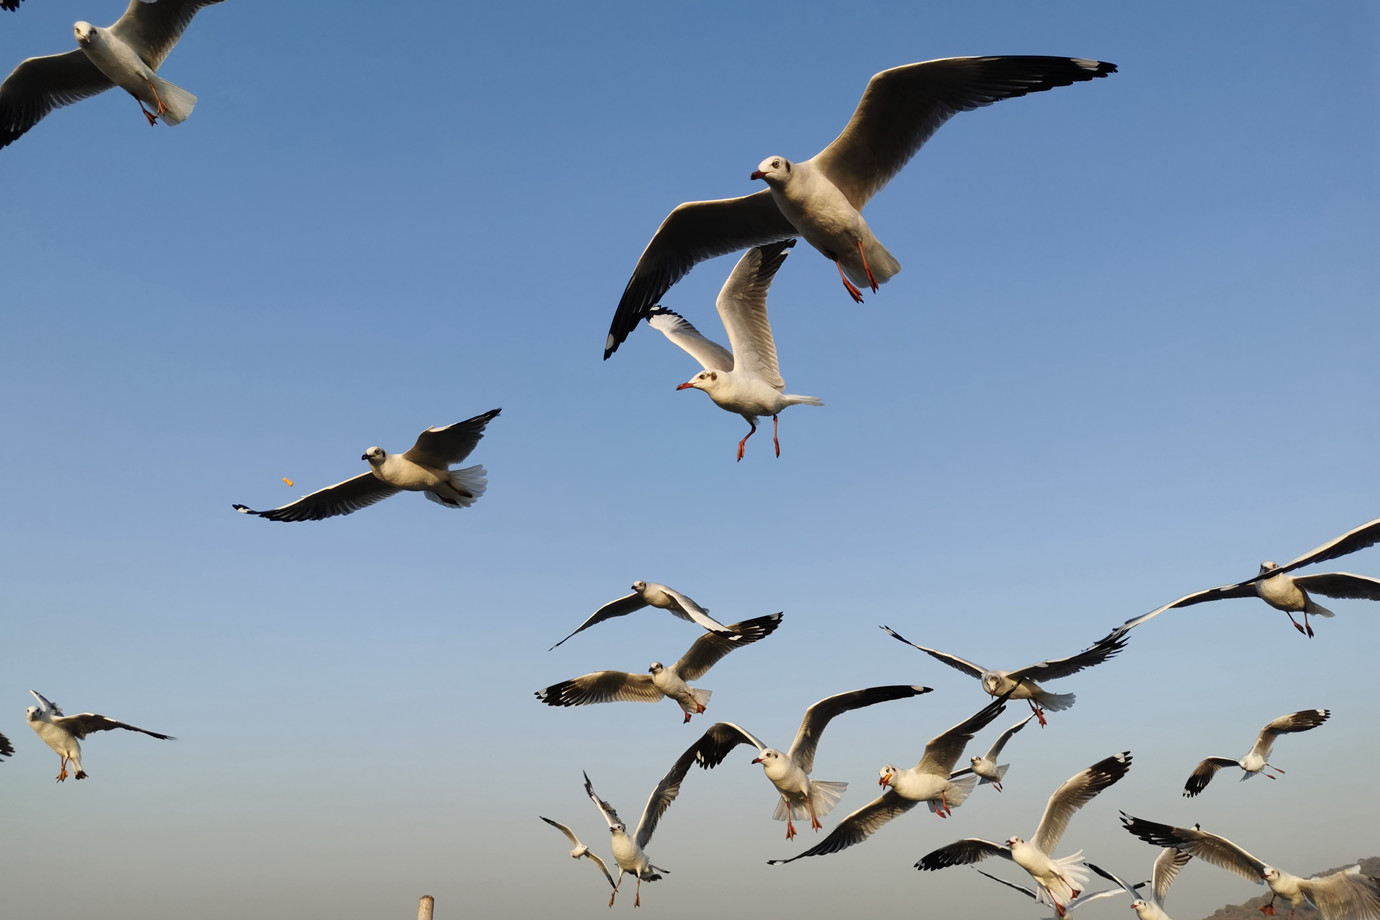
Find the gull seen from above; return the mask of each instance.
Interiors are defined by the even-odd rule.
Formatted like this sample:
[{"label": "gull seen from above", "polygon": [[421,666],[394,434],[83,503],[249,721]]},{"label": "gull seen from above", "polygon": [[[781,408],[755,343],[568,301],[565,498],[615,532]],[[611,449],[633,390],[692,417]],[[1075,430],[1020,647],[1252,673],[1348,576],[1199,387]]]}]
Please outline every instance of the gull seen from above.
[{"label": "gull seen from above", "polygon": [[105,29],[80,20],[72,27],[79,49],[59,54],[30,58],[22,62],[0,86],[0,149],[15,141],[55,108],[75,103],[119,85],[134,97],[151,127],[160,117],[169,125],[179,124],[189,116],[197,101],[193,94],[158,76],[156,72],[200,8],[222,0],[131,0],[122,17]]},{"label": "gull seen from above", "polygon": [[30,692],[40,705],[27,707],[26,713],[29,726],[60,758],[60,771],[56,778],[59,783],[67,779],[69,763],[75,770],[75,779],[80,780],[88,777],[81,764],[81,748],[79,740],[94,732],[121,729],[142,733],[161,740],[176,740],[171,736],[147,730],[92,713],[83,713],[71,716],[65,716],[60,708],[32,689]]},{"label": "gull seen from above", "polygon": [[766,180],[768,189],[744,197],[683,203],[675,208],[656,231],[638,261],[618,305],[605,346],[606,360],[661,297],[699,261],[792,237],[802,237],[835,264],[852,299],[861,302],[860,285],[876,288],[899,271],[899,264],[876,239],[860,211],[899,172],[936,130],[954,115],[1000,101],[1107,76],[1116,71],[1116,65],[1087,59],[1043,56],[951,57],[904,65],[873,75],[849,121],[836,139],[814,157],[795,163],[782,156],[769,156],[749,178]]},{"label": "gull seen from above", "polygon": [[1330,718],[1330,710],[1315,709],[1301,711],[1285,715],[1273,720],[1262,729],[1252,749],[1240,759],[1216,756],[1204,759],[1197,766],[1187,781],[1183,795],[1191,798],[1201,793],[1220,769],[1227,766],[1239,766],[1245,771],[1241,777],[1242,781],[1258,774],[1274,779],[1273,775],[1263,771],[1268,768],[1282,775],[1284,771],[1268,763],[1275,739],[1279,734],[1302,732],[1318,727]]},{"label": "gull seen from above", "polygon": [[708,608],[702,607],[689,597],[666,585],[638,580],[631,585],[632,593],[619,598],[602,606],[571,633],[551,647],[550,651],[585,629],[610,619],[627,615],[650,606],[668,611],[680,619],[696,623],[707,630],[730,637],[734,631],[708,615]]},{"label": "gull seen from above", "polygon": [[733,634],[727,636],[712,632],[702,634],[678,662],[668,666],[654,661],[645,675],[609,670],[599,671],[557,683],[534,693],[538,699],[550,706],[575,706],[618,701],[655,702],[667,697],[677,702],[684,712],[683,722],[689,722],[693,714],[703,713],[712,691],[688,686],[688,681],[699,679],[716,663],[730,652],[770,635],[780,623],[782,612],[732,624]]},{"label": "gull seen from above", "polygon": [[779,413],[791,405],[824,405],[817,397],[785,394],[767,311],[767,292],[772,280],[795,240],[750,249],[738,262],[717,297],[716,307],[728,335],[731,351],[705,338],[687,321],[671,311],[656,307],[649,314],[646,321],[699,362],[704,370],[676,388],[705,391],[719,407],[742,416],[750,424],[750,432],[738,443],[737,460],[743,459],[746,441],[756,432],[758,416],[770,415],[773,421],[773,438],[777,457],[781,456],[777,428]]},{"label": "gull seen from above", "polygon": [[485,427],[501,410],[495,409],[476,417],[441,428],[432,427],[421,433],[412,448],[401,454],[391,454],[376,446],[369,448],[361,458],[370,464],[370,471],[307,495],[281,507],[265,511],[255,511],[241,504],[232,505],[239,512],[285,522],[314,521],[350,513],[403,491],[421,491],[429,500],[450,508],[470,507],[484,493],[487,485],[486,472],[482,464],[451,471],[450,465],[464,460],[474,449],[483,435]]},{"label": "gull seen from above", "polygon": [[1071,707],[1077,699],[1073,693],[1057,694],[1046,691],[1034,680],[1038,677],[1045,680],[1066,677],[1108,660],[1124,649],[1128,634],[1124,627],[1112,632],[1078,654],[1061,659],[1047,660],[1012,671],[992,670],[954,655],[911,642],[887,626],[880,626],[889,636],[928,654],[947,665],[980,680],[985,692],[992,696],[1026,700],[1042,727],[1047,725],[1043,710],[1061,711]]}]

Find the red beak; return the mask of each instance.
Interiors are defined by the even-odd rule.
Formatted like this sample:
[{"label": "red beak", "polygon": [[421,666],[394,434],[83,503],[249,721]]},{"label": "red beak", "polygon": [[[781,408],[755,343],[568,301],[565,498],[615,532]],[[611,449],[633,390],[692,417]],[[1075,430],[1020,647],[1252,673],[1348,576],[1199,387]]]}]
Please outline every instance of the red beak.
[{"label": "red beak", "polygon": [[761,179],[765,178],[765,173],[760,170],[757,170],[750,174],[750,179],[753,180]]},{"label": "red beak", "polygon": [[677,390],[682,390],[688,388],[693,388],[693,384],[689,382],[686,382],[681,384],[676,387]]}]

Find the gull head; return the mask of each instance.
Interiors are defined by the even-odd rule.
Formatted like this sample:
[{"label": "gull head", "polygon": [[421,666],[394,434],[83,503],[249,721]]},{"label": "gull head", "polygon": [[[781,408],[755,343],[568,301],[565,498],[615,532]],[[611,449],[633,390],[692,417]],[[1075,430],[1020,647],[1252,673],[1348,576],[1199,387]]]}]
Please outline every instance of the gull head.
[{"label": "gull head", "polygon": [[647,583],[643,580],[638,580],[631,585],[631,589],[639,594],[645,592],[647,588]]},{"label": "gull head", "polygon": [[664,665],[658,661],[653,661],[649,667],[649,673],[654,675],[664,671]]},{"label": "gull head", "polygon": [[777,186],[784,185],[790,178],[792,171],[792,165],[790,161],[780,156],[766,158],[750,176],[752,180],[762,179],[770,186]]},{"label": "gull head", "polygon": [[26,708],[26,717],[29,722],[43,721],[38,707],[31,706]]},{"label": "gull head", "polygon": [[981,678],[981,682],[984,689],[988,694],[994,696],[1000,694],[1001,676],[998,672],[985,672]]},{"label": "gull head", "polygon": [[879,769],[879,777],[878,784],[881,786],[890,786],[890,782],[893,776],[898,772],[896,767],[891,764],[887,764]]},{"label": "gull head", "polygon": [[386,457],[386,453],[383,449],[376,446],[372,446],[365,451],[360,460],[366,460],[372,465],[378,465],[382,463]]},{"label": "gull head", "polygon": [[1261,880],[1268,882],[1279,879],[1280,875],[1280,871],[1270,866],[1266,866],[1262,869],[1261,876]]},{"label": "gull head", "polygon": [[90,45],[95,28],[93,25],[85,21],[77,21],[73,27],[75,39],[80,46],[86,47]]},{"label": "gull head", "polygon": [[1024,839],[1018,836],[1013,836],[1005,841],[1005,845],[1013,849],[1019,844],[1023,844],[1025,843]]},{"label": "gull head", "polygon": [[690,380],[677,386],[676,390],[683,390],[689,388],[695,388],[710,392],[714,391],[720,384],[719,372],[714,370],[707,370],[701,372]]},{"label": "gull head", "polygon": [[771,748],[766,748],[761,751],[758,757],[753,759],[751,763],[760,763],[765,767],[774,762],[782,756],[778,750]]},{"label": "gull head", "polygon": [[1259,575],[1264,575],[1279,568],[1278,564],[1273,561],[1266,561],[1261,563],[1259,571]]},{"label": "gull head", "polygon": [[1130,907],[1139,914],[1141,910],[1149,907],[1148,902],[1142,899],[1137,899],[1132,901]]}]

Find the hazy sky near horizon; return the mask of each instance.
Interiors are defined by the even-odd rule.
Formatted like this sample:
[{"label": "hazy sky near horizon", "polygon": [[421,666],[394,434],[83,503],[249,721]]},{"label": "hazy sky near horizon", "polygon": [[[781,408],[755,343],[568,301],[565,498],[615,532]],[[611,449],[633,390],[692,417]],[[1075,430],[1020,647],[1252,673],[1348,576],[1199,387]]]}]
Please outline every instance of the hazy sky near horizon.
[{"label": "hazy sky near horizon", "polygon": [[[878,626],[997,668],[1076,653],[1120,622],[1191,591],[1242,579],[1379,515],[1375,468],[1380,219],[1380,13],[1369,3],[967,4],[494,6],[230,1],[201,11],[160,72],[201,99],[185,125],[150,128],[121,90],[56,111],[5,150],[1,425],[10,446],[0,551],[0,729],[19,750],[0,766],[0,888],[7,918],[410,918],[418,895],[437,897],[436,917],[610,917],[604,884],[537,815],[562,820],[608,858],[607,830],[582,789],[581,770],[630,823],[672,761],[714,720],[731,720],[784,748],[812,701],[869,684],[919,683],[934,692],[840,717],[824,734],[813,776],[851,783],[827,827],[875,797],[881,763],[914,764],[927,740],[985,703],[976,682],[884,636]],[[647,850],[668,877],[646,887],[640,914],[672,920],[762,914],[825,919],[845,911],[1038,918],[1039,908],[966,868],[918,874],[914,861],[956,838],[1029,836],[1057,784],[1112,752],[1132,751],[1131,773],[1074,817],[1061,844],[1124,876],[1146,877],[1155,851],[1122,831],[1116,812],[1215,831],[1299,875],[1377,854],[1380,801],[1364,766],[1380,755],[1373,659],[1380,628],[1374,603],[1338,600],[1310,642],[1261,602],[1236,600],[1170,612],[1139,628],[1120,657],[1051,687],[1080,701],[1012,739],[1004,793],[982,787],[946,821],[918,809],[847,852],[768,868],[819,839],[770,820],[775,793],[743,748],[712,772],[693,770]],[[760,190],[747,176],[765,156],[810,157],[839,133],[873,72],[933,57],[1003,53],[1075,55],[1116,62],[1116,75],[956,116],[865,211],[902,273],[854,306],[829,262],[801,243],[778,274],[769,301],[787,389],[825,400],[781,415],[779,459],[762,429],[734,463],[745,423],[678,385],[698,367],[652,329],[639,328],[607,363],[600,360],[608,323],[639,253],[672,206]],[[701,681],[714,699],[688,726],[671,702],[549,709],[532,692],[569,676],[678,658],[697,631],[659,612],[608,624],[547,648],[638,578],[677,586],[726,623],[784,610],[777,634],[725,658]],[[279,524],[234,514],[234,501],[264,509],[361,472],[368,445],[404,450],[420,430],[503,407],[470,460],[489,469],[489,493],[457,513],[408,494],[324,523]],[[84,743],[88,780],[54,784],[58,760],[23,723],[31,687],[62,705],[178,736],[175,743],[107,732]],[[8,61],[71,49],[73,20],[114,21],[119,0],[30,0],[0,19],[0,51]],[[1278,781],[1221,775],[1196,799],[1179,794],[1199,758],[1244,754],[1266,720],[1315,706],[1333,710],[1328,724],[1277,743]],[[1170,914],[1184,920],[1262,891],[1232,874],[1194,862],[1170,893]],[[698,265],[662,302],[722,341],[712,303],[736,256]],[[1322,568],[1380,576],[1375,547]],[[1028,711],[1017,702],[976,740],[981,749]],[[1086,920],[1127,915],[1116,899],[1080,910]],[[991,859],[981,868],[1024,883],[1013,864]]]}]

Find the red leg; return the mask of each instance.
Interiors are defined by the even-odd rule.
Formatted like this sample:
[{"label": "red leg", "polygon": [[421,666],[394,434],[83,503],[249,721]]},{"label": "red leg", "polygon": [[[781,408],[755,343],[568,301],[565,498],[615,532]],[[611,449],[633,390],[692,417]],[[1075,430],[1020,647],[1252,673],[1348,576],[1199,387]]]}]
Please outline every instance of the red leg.
[{"label": "red leg", "polygon": [[755,433],[757,427],[755,423],[751,423],[751,428],[749,432],[740,442],[738,446],[737,459],[739,462],[743,458],[745,450],[746,441]]},{"label": "red leg", "polygon": [[868,263],[866,258],[861,239],[857,243],[858,250],[862,259],[867,279],[871,288],[874,293],[878,292],[879,284]]},{"label": "red leg", "polygon": [[776,455],[779,459],[780,453],[779,441],[777,435],[778,417],[773,415],[773,437]]},{"label": "red leg", "polygon": [[1029,699],[1028,702],[1032,711],[1036,714],[1039,724],[1044,728],[1047,724],[1043,710],[1037,705],[1033,699]]},{"label": "red leg", "polygon": [[845,287],[855,303],[862,303],[863,299],[861,295],[861,291],[846,277],[840,263],[836,259],[835,263]]}]

